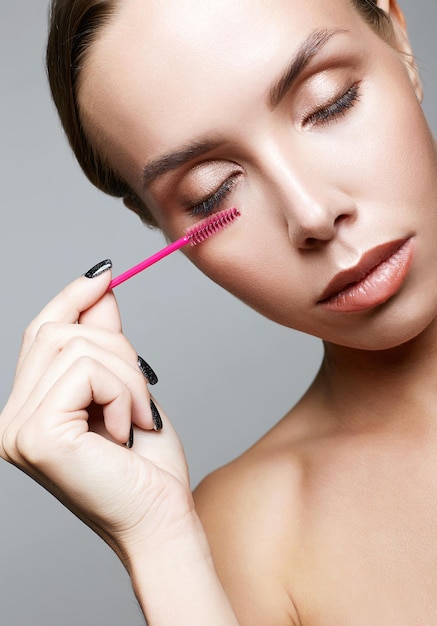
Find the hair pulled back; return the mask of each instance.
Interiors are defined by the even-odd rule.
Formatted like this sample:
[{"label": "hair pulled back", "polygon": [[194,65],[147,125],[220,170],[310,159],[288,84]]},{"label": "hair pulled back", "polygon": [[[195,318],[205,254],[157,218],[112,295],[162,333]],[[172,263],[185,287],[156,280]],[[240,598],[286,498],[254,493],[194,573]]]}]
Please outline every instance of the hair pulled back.
[{"label": "hair pulled back", "polygon": [[[157,226],[154,218],[141,200],[136,197],[122,178],[115,173],[107,161],[96,149],[88,138],[80,117],[78,102],[78,94],[81,71],[90,49],[103,27],[114,18],[120,0],[52,0],[49,18],[49,31],[46,56],[46,63],[51,93],[63,127],[71,147],[82,169],[90,181],[99,189],[112,196],[129,199],[135,206],[142,220],[150,226]],[[390,23],[387,14],[377,6],[377,0],[351,0],[355,7],[375,30],[383,36],[387,35]]]}]

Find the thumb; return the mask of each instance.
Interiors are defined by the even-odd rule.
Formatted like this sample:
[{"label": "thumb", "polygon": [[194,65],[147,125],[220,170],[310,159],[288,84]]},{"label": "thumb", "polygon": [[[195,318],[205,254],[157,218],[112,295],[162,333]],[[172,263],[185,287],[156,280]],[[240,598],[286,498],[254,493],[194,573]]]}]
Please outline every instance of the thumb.
[{"label": "thumb", "polygon": [[78,320],[80,324],[94,326],[115,332],[122,332],[122,327],[120,313],[116,299],[112,291],[108,291],[101,298],[86,310],[81,313]]}]

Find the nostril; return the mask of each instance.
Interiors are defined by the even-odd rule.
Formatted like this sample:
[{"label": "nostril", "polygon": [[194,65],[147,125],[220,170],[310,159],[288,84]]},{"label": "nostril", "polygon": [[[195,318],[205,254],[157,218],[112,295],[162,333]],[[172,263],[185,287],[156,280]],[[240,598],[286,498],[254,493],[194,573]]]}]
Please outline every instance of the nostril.
[{"label": "nostril", "polygon": [[311,249],[316,247],[320,242],[321,241],[316,238],[312,237],[309,237],[305,239],[304,246],[307,249]]},{"label": "nostril", "polygon": [[336,226],[337,227],[341,222],[345,220],[348,216],[347,214],[340,214],[334,221],[334,226]]},{"label": "nostril", "polygon": [[313,204],[308,211],[297,215],[298,220],[290,220],[288,225],[290,238],[293,237],[299,247],[303,250],[316,250],[334,238],[338,230],[347,225],[354,216],[354,214],[342,208],[336,211],[335,207],[326,209],[321,205]]}]

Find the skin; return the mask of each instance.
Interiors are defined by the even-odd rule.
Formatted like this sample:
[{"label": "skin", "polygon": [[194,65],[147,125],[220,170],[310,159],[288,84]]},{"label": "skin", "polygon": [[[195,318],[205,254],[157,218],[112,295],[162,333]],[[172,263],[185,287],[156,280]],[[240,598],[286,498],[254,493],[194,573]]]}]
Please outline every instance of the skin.
[{"label": "skin", "polygon": [[[211,278],[268,317],[280,323],[324,338],[327,354],[316,381],[297,407],[255,446],[235,462],[206,479],[196,492],[197,506],[206,529],[220,575],[242,624],[408,624],[434,616],[437,531],[433,501],[436,494],[435,391],[429,385],[436,359],[422,360],[435,346],[437,234],[437,168],[435,146],[421,111],[421,82],[405,55],[411,53],[402,14],[395,3],[382,3],[394,22],[395,41],[390,45],[371,30],[349,3],[333,0],[277,1],[273,8],[262,2],[189,2],[175,10],[174,3],[147,4],[131,0],[122,5],[116,20],[99,39],[85,70],[80,100],[89,133],[109,153],[112,164],[150,207],[162,229],[173,238],[199,217],[187,215],[186,203],[197,204],[231,178],[235,182],[221,207],[237,205],[243,217],[223,234],[189,253],[194,263]],[[330,280],[341,270],[355,266],[364,253],[383,243],[412,237],[415,255],[402,289],[380,306],[350,314],[326,311],[317,303]],[[342,29],[327,42],[277,107],[268,106],[267,94],[303,41],[316,29]],[[209,151],[168,172],[143,189],[143,166],[184,146],[206,139],[217,143]],[[307,120],[321,106],[327,106],[357,83],[360,97],[352,107],[325,124]]]},{"label": "skin", "polygon": [[[389,43],[378,37],[346,0],[211,1],[188,0],[183,3],[124,0],[115,19],[105,28],[85,64],[80,91],[81,112],[89,134],[137,194],[148,203],[162,229],[173,239],[200,217],[187,211],[187,205],[199,205],[229,179],[232,183],[220,208],[237,205],[243,216],[223,233],[188,252],[193,262],[210,277],[272,320],[322,337],[326,355],[316,380],[296,407],[246,453],[202,482],[192,499],[183,451],[164,413],[164,432],[153,434],[147,387],[136,366],[136,353],[124,338],[114,296],[106,293],[111,275],[75,281],[42,312],[26,331],[14,389],[0,421],[0,455],[25,470],[55,494],[112,546],[125,564],[150,624],[242,626],[429,624],[436,619],[437,494],[436,359],[436,246],[437,159],[434,144],[422,113],[420,79],[405,55],[410,52],[403,16],[395,2],[380,2],[392,19],[395,37]],[[399,290],[379,305],[346,314],[319,305],[324,290],[338,271],[354,267],[365,253],[384,243],[406,239],[411,245],[410,266]],[[313,30],[333,33],[277,106],[268,105],[268,93]],[[143,187],[143,167],[163,156],[206,138],[215,144],[208,150]],[[121,444],[127,440],[131,418],[135,426],[135,446],[129,452]],[[335,118],[326,114],[340,101],[342,110]]]},{"label": "skin", "polygon": [[[199,7],[196,1],[177,13],[170,2],[157,7],[135,0],[124,3],[115,23],[98,42],[84,74],[80,100],[89,132],[138,195],[149,203],[160,226],[173,239],[194,222],[183,208],[189,200],[196,204],[236,172],[238,179],[221,207],[237,205],[244,218],[220,237],[192,250],[191,259],[207,275],[266,316],[282,324],[319,336],[332,343],[373,350],[399,345],[421,332],[434,317],[437,300],[433,271],[437,258],[435,208],[437,185],[435,148],[420,107],[420,87],[398,53],[380,39],[364,22],[348,2],[293,2],[279,2],[271,16],[263,3],[240,3],[238,9],[225,2]],[[316,304],[335,273],[355,265],[364,253],[377,245],[412,235],[417,249],[406,288],[386,307],[359,315],[333,315]],[[319,28],[349,30],[332,38],[299,83],[273,111],[266,102],[268,92],[308,34]],[[205,137],[218,142],[217,148],[158,179],[145,192],[142,188],[142,169],[148,162]],[[302,119],[321,104],[329,103],[356,82],[360,83],[359,101],[343,117],[328,124],[303,127]],[[399,24],[399,46],[410,51]],[[412,307],[413,293],[419,288],[423,297]]]}]

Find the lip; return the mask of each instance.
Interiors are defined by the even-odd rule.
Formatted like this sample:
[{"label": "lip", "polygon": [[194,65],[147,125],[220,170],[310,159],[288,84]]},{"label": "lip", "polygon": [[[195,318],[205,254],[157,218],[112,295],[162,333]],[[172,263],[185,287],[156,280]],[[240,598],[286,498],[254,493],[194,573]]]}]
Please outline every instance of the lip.
[{"label": "lip", "polygon": [[395,294],[401,287],[408,273],[413,255],[412,237],[408,237],[383,244],[375,247],[364,254],[357,265],[336,275],[327,286],[317,303],[327,309],[340,312],[354,312],[373,308],[385,302]]}]

